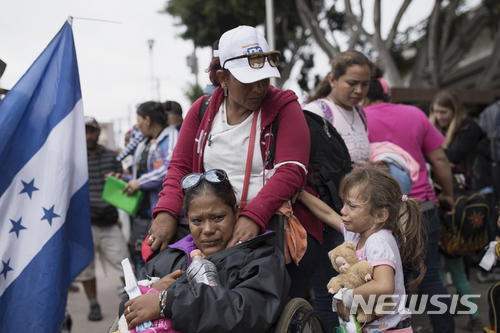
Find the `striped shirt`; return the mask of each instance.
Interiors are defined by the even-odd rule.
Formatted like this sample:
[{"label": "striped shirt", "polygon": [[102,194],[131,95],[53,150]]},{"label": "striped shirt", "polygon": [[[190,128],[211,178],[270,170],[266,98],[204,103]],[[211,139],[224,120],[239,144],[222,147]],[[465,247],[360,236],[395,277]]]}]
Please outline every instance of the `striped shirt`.
[{"label": "striped shirt", "polygon": [[117,209],[101,199],[103,189],[105,182],[105,175],[111,172],[117,172],[122,173],[122,168],[121,163],[116,160],[116,152],[100,145],[97,154],[88,156],[89,188],[91,215],[91,223],[95,225],[104,226],[110,226],[118,222],[118,214]]}]

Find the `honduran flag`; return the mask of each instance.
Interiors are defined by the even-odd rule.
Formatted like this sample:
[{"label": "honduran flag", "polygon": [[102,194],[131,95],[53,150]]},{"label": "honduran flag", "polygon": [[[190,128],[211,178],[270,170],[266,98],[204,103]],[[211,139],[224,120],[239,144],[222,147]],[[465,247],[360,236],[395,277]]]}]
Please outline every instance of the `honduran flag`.
[{"label": "honduran flag", "polygon": [[71,24],[67,21],[56,36],[23,76],[0,102],[0,332],[58,332],[64,319],[69,286],[73,279],[93,260],[93,244],[90,225],[90,213],[85,129],[78,70]]}]

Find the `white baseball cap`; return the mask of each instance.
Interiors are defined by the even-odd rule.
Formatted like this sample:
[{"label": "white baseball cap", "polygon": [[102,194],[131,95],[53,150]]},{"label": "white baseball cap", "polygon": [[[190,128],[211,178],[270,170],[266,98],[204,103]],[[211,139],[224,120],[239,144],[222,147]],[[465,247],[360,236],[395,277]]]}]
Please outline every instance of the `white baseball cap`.
[{"label": "white baseball cap", "polygon": [[270,52],[269,47],[265,38],[258,30],[253,27],[247,26],[240,26],[224,33],[219,40],[219,47],[218,51],[214,51],[214,56],[220,57],[220,63],[223,68],[228,69],[237,80],[243,83],[251,83],[272,77],[280,78],[280,74],[277,68],[270,65],[266,57],[264,67],[257,69],[251,68],[246,58],[231,60],[225,63],[226,60],[243,55],[255,52]]}]

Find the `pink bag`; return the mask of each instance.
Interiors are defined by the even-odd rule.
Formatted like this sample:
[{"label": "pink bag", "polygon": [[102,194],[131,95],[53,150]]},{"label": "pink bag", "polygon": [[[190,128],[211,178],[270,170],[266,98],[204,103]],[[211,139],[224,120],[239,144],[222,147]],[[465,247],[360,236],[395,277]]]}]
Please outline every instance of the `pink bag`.
[{"label": "pink bag", "polygon": [[[139,333],[183,333],[183,332],[173,329],[171,326],[172,321],[171,318],[159,318],[161,319],[152,320],[153,325],[154,326],[150,328]],[[155,289],[143,286],[139,286],[142,294],[153,293],[159,293],[159,291]],[[133,333],[137,333],[135,328],[134,328],[129,332]]]}]

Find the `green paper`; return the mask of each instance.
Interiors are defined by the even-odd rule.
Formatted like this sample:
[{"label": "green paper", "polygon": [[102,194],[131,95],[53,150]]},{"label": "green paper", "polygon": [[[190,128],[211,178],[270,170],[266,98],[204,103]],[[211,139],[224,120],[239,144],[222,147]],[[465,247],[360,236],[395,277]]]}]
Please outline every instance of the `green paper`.
[{"label": "green paper", "polygon": [[129,196],[125,193],[121,193],[127,184],[125,181],[109,176],[108,175],[102,194],[102,200],[107,202],[115,207],[123,210],[129,214],[134,217],[137,215],[138,211],[144,196],[144,191],[140,190],[133,193],[133,195]]}]

